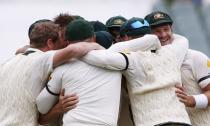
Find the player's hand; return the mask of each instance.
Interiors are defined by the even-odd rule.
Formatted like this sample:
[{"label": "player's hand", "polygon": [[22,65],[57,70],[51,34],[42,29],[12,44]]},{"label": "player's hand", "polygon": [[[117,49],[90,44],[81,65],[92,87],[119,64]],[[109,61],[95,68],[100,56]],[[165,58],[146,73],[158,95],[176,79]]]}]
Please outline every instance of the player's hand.
[{"label": "player's hand", "polygon": [[184,88],[184,87],[178,85],[174,86],[176,87],[176,91],[175,92],[177,96],[178,97],[180,102],[184,103],[186,107],[194,107],[196,103],[194,97],[192,96],[188,96],[185,89]]},{"label": "player's hand", "polygon": [[78,96],[75,95],[77,94],[65,95],[64,97],[64,89],[62,89],[60,93],[59,100],[59,101],[56,105],[56,109],[58,113],[62,114],[70,110],[75,108],[76,107],[78,102],[79,102]]}]

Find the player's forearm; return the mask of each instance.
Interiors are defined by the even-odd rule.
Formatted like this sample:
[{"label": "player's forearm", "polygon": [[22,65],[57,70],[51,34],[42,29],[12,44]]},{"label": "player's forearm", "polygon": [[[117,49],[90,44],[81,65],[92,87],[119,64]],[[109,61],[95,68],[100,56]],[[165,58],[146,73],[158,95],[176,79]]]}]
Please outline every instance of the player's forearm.
[{"label": "player's forearm", "polygon": [[87,55],[82,58],[82,60],[89,64],[104,68],[105,68],[113,70],[122,70],[126,67],[126,63],[125,59],[122,54],[114,52],[111,52],[107,50],[92,50],[94,51],[90,51]]},{"label": "player's forearm", "polygon": [[99,45],[95,43],[79,42],[81,43],[72,44],[63,49],[57,51],[54,56],[53,59],[53,67],[55,67],[62,64],[72,58],[79,58],[83,56],[88,52],[95,49],[101,49],[103,48]]},{"label": "player's forearm", "polygon": [[208,100],[208,106],[210,106],[210,91],[206,91],[204,94],[207,96]]},{"label": "player's forearm", "polygon": [[161,47],[159,39],[158,40],[157,36],[153,35],[146,35],[140,38],[131,40],[124,42],[117,43],[111,46],[108,50],[110,50],[116,52],[122,52],[126,50],[133,51],[137,51],[139,50],[143,51],[150,50],[155,50]]},{"label": "player's forearm", "polygon": [[207,96],[208,100],[208,106],[210,106],[210,82],[206,87],[202,89],[205,95]]}]

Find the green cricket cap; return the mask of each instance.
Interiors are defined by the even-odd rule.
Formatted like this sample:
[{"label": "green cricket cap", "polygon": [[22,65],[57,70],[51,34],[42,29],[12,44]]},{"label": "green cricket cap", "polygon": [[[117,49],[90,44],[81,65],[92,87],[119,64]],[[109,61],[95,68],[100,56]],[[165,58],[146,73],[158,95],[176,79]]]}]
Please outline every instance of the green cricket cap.
[{"label": "green cricket cap", "polygon": [[75,20],[71,22],[67,25],[67,27],[65,35],[65,39],[71,41],[75,41],[84,40],[89,38],[93,36],[94,34],[94,29],[91,23],[85,20],[79,19],[77,20]]},{"label": "green cricket cap", "polygon": [[154,11],[156,12],[153,12],[149,14],[145,17],[145,21],[146,19],[150,25],[151,26],[158,26],[164,24],[168,24],[172,25],[173,23],[173,21],[169,15],[163,12],[159,11]]},{"label": "green cricket cap", "polygon": [[127,19],[121,16],[113,16],[115,17],[111,17],[111,18],[107,20],[106,25],[106,27],[110,28],[113,27],[121,27],[127,20]]}]

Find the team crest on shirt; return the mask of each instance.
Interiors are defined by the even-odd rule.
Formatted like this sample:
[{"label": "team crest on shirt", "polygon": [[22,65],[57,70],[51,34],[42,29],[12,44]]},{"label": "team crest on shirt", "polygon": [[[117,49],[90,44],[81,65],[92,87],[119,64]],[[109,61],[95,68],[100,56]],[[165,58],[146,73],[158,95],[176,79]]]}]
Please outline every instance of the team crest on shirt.
[{"label": "team crest on shirt", "polygon": [[207,61],[207,66],[210,67],[210,60]]},{"label": "team crest on shirt", "polygon": [[51,72],[48,78],[48,81],[52,79],[51,74]]},{"label": "team crest on shirt", "polygon": [[125,49],[121,52],[125,54],[130,54],[130,51],[127,49]]}]

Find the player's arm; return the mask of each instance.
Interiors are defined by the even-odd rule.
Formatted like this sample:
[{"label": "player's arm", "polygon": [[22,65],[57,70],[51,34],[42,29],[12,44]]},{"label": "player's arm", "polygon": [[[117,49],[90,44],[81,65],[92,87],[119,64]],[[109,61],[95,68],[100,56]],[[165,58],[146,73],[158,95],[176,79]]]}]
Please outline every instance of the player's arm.
[{"label": "player's arm", "polygon": [[195,54],[193,58],[193,70],[194,75],[197,80],[197,84],[201,87],[202,91],[203,91],[202,94],[195,94],[191,96],[192,95],[187,95],[183,89],[182,89],[177,92],[177,94],[181,101],[182,102],[188,107],[193,107],[205,109],[208,106],[210,106],[210,61],[208,57],[202,53],[199,52]]},{"label": "player's arm", "polygon": [[58,50],[53,57],[53,67],[60,66],[58,65],[62,64],[72,58],[79,58],[83,56],[87,53],[92,50],[99,49],[104,49],[104,48],[100,46],[100,45],[96,43],[81,42],[79,43],[71,44],[69,45],[65,48]]},{"label": "player's arm", "polygon": [[38,111],[42,114],[44,114],[48,113],[49,110],[55,105],[59,98],[59,94],[62,86],[62,82],[61,78],[62,76],[62,72],[59,71],[59,67],[51,74],[50,78],[51,78],[39,95],[37,96],[36,101]]},{"label": "player's arm", "polygon": [[62,114],[67,111],[73,109],[78,101],[77,95],[76,97],[75,94],[71,95],[68,95],[64,96],[64,92],[63,92],[59,95],[61,88],[61,81],[62,73],[61,68],[60,70],[59,67],[53,72],[50,80],[46,86],[41,92],[36,99],[37,108],[40,113],[39,122],[40,124],[44,124],[48,123],[52,120],[56,119],[57,118]]},{"label": "player's arm", "polygon": [[90,52],[87,55],[82,58],[82,60],[89,64],[100,67],[113,70],[126,70],[128,68],[129,64],[128,56],[122,53],[112,52],[108,50],[94,50]]},{"label": "player's arm", "polygon": [[140,38],[131,40],[129,41],[117,43],[112,46],[107,50],[109,51],[103,50],[98,50],[90,51],[87,55],[82,58],[82,60],[88,63],[96,66],[105,68],[113,70],[123,70],[127,69],[129,65],[129,61],[127,56],[125,54],[119,53],[110,53],[113,52],[118,52],[127,50],[130,51],[134,51],[143,50],[141,51],[148,50],[154,50],[160,48],[160,43],[158,38],[154,35],[145,35],[145,36]]},{"label": "player's arm", "polygon": [[175,53],[178,61],[179,67],[180,68],[186,54],[189,47],[189,43],[188,39],[183,36],[177,34],[173,34],[174,40],[173,38],[172,44],[166,45],[164,46],[167,46],[171,51]]},{"label": "player's arm", "polygon": [[195,65],[194,67],[196,72],[195,72],[197,80],[197,82],[201,88],[203,92],[203,94],[198,95],[196,95],[200,97],[198,97],[201,102],[202,103],[197,103],[198,102],[199,102],[196,96],[195,94],[195,96],[196,106],[199,106],[197,105],[201,104],[201,107],[206,108],[208,106],[210,106],[210,61],[209,57],[208,57],[204,54],[200,52],[198,52],[194,57],[194,62],[195,60],[194,65]]},{"label": "player's arm", "polygon": [[59,96],[59,100],[57,104],[51,108],[47,114],[41,114],[40,112],[39,116],[38,121],[40,125],[48,124],[49,123],[55,120],[59,119],[59,117],[60,117],[66,112],[76,107],[76,105],[78,102],[78,98],[75,94],[71,95],[68,95],[64,96],[64,89],[62,89]]},{"label": "player's arm", "polygon": [[159,39],[158,40],[157,36],[153,35],[146,35],[140,38],[135,39],[123,42],[120,42],[115,44],[111,46],[108,50],[110,50],[114,52],[124,52],[126,50],[132,51],[136,51],[140,50],[142,51],[151,50],[155,50],[161,47]]},{"label": "player's arm", "polygon": [[97,49],[101,49],[104,48],[95,43],[81,42],[79,43],[71,44],[68,46],[66,48],[55,51],[50,51],[46,52],[42,55],[36,59],[36,60],[33,64],[33,69],[34,73],[39,73],[39,75],[36,75],[32,74],[31,78],[33,85],[40,85],[38,80],[44,80],[42,81],[46,82],[46,80],[49,75],[49,73],[51,73],[55,67],[64,63],[70,59],[72,58],[76,58],[80,57],[84,55],[91,50]]},{"label": "player's arm", "polygon": [[15,55],[17,55],[21,53],[24,53],[29,47],[30,49],[30,45],[26,45],[16,50]]}]

